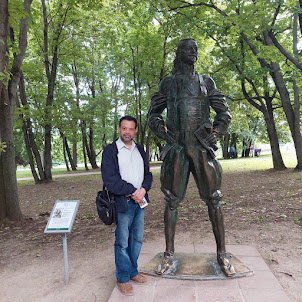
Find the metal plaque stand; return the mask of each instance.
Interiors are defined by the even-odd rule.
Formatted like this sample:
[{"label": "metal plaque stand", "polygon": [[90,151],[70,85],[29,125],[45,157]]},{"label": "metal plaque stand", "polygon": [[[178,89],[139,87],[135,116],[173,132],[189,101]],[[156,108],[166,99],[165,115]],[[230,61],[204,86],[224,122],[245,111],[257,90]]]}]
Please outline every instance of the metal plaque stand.
[{"label": "metal plaque stand", "polygon": [[73,225],[80,201],[78,200],[59,200],[56,201],[45,229],[43,233],[59,233],[63,234],[63,248],[64,264],[65,280],[65,284],[69,283],[68,261],[67,244],[67,233],[70,233]]}]

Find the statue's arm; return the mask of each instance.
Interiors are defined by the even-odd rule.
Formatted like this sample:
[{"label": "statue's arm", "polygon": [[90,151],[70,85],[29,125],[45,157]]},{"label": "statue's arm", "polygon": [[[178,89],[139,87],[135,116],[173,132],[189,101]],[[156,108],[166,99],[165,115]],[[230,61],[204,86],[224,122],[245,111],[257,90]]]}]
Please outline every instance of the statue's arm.
[{"label": "statue's arm", "polygon": [[167,97],[165,94],[164,84],[162,81],[159,86],[159,90],[152,96],[149,110],[147,115],[148,123],[148,124],[150,128],[158,137],[163,139],[166,140],[167,138],[167,131],[166,127],[165,122],[162,116],[162,112],[166,109],[167,105]]},{"label": "statue's arm", "polygon": [[219,139],[222,135],[226,134],[228,128],[231,121],[231,117],[228,105],[223,94],[219,89],[218,90],[214,81],[211,77],[207,76],[204,75],[203,78],[205,83],[206,83],[210,105],[214,110],[216,113],[216,115],[213,122],[213,132],[216,133],[216,134]]}]

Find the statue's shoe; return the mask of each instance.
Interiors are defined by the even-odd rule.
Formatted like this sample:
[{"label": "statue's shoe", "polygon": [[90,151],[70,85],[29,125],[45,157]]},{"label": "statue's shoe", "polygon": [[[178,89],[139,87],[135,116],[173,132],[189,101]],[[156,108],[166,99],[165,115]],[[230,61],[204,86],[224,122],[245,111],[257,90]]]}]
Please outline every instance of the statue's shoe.
[{"label": "statue's shoe", "polygon": [[219,265],[220,265],[222,272],[228,277],[232,276],[236,274],[235,268],[234,267],[227,258],[220,255],[217,260]]},{"label": "statue's shoe", "polygon": [[156,273],[159,275],[161,275],[169,271],[172,267],[174,263],[173,261],[174,259],[173,253],[169,253],[165,252],[164,255],[164,257],[161,263],[158,267]]}]

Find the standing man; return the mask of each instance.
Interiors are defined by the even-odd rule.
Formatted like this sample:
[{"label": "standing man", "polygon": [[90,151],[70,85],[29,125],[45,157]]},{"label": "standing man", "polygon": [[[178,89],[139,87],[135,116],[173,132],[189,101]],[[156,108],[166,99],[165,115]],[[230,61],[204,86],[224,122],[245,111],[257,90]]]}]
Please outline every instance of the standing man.
[{"label": "standing man", "polygon": [[119,122],[119,139],[108,145],[103,151],[101,169],[103,182],[109,191],[114,194],[118,215],[118,221],[115,233],[115,258],[117,285],[120,292],[126,295],[133,295],[133,288],[129,280],[142,284],[146,283],[147,279],[142,275],[138,273],[137,266],[137,262],[140,252],[142,244],[144,227],[144,209],[142,204],[149,201],[147,191],[150,190],[152,182],[152,175],[149,169],[149,164],[143,146],[135,143],[133,139],[137,131],[137,120],[131,116],[123,116]]},{"label": "standing man", "polygon": [[230,148],[231,158],[236,158],[236,150],[234,144],[232,144]]},{"label": "standing man", "polygon": [[[164,78],[159,85],[159,89],[152,98],[148,116],[148,123],[153,132],[159,137],[165,140],[167,144],[160,155],[163,161],[161,169],[161,189],[165,196],[166,204],[164,217],[165,227],[166,249],[163,260],[158,269],[158,274],[162,274],[168,271],[173,264],[175,232],[178,212],[178,206],[184,197],[188,182],[190,171],[193,175],[201,198],[206,202],[217,245],[217,261],[226,276],[234,275],[235,271],[226,256],[224,223],[220,200],[223,196],[220,191],[222,169],[215,157],[216,143],[226,132],[231,119],[228,106],[221,91],[217,89],[214,81],[208,76],[198,74],[195,70],[195,65],[198,55],[198,47],[194,39],[189,38],[179,41],[172,75]],[[213,123],[210,117],[210,107],[215,110],[216,114]],[[166,108],[166,121],[161,115]]]}]

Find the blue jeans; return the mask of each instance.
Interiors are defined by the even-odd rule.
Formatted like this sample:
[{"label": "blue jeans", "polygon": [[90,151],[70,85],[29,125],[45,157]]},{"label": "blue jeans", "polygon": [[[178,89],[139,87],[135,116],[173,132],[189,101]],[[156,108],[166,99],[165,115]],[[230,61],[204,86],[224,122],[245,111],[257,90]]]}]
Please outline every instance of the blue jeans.
[{"label": "blue jeans", "polygon": [[115,254],[116,276],[118,282],[121,283],[129,282],[130,277],[135,277],[138,273],[137,266],[138,268],[137,262],[140,252],[142,244],[143,239],[144,225],[144,209],[141,209],[139,205],[132,200],[128,202],[129,209],[127,213],[118,213],[118,223],[115,232]]}]

